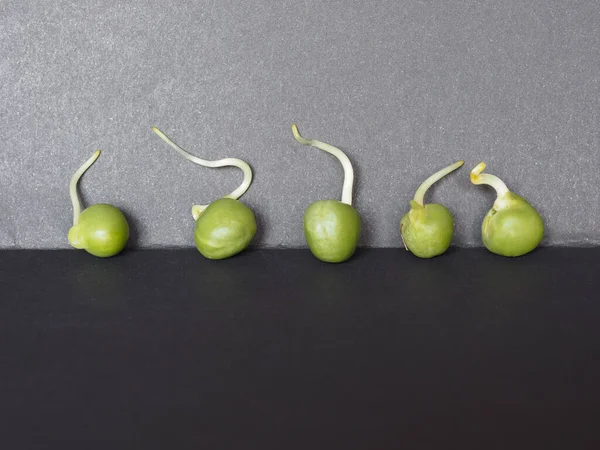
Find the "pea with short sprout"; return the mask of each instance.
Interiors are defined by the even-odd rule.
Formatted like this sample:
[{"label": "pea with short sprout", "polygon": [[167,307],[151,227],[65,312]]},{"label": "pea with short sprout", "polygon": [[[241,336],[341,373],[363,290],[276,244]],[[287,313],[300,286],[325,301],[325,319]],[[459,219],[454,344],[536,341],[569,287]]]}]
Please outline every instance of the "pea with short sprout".
[{"label": "pea with short sprout", "polygon": [[454,229],[454,219],[449,209],[440,204],[424,204],[424,198],[426,191],[437,181],[463,165],[465,161],[461,160],[433,174],[420,185],[410,203],[411,208],[409,212],[402,217],[400,224],[400,234],[406,249],[421,258],[429,258],[443,254],[450,245]]},{"label": "pea with short sprout", "polygon": [[470,181],[475,185],[486,184],[491,186],[496,190],[497,196],[492,208],[486,215],[483,221],[481,230],[483,243],[488,250],[499,255],[511,257],[520,256],[530,252],[538,246],[544,236],[544,222],[538,211],[523,198],[509,190],[503,181],[497,177],[483,172],[487,166],[483,162],[474,167],[470,174]]},{"label": "pea with short sprout", "polygon": [[70,195],[73,207],[73,224],[68,233],[68,241],[74,248],[83,249],[96,257],[108,257],[116,255],[124,249],[129,237],[129,227],[126,219],[122,212],[114,206],[102,203],[93,205],[81,211],[81,205],[77,189],[80,178],[99,157],[101,150],[97,150],[73,175],[70,182]]}]

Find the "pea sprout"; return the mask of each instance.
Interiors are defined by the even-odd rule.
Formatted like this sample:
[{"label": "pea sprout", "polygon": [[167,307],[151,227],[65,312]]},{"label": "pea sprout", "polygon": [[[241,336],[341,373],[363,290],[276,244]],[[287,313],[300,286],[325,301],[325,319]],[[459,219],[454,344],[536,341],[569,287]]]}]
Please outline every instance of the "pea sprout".
[{"label": "pea sprout", "polygon": [[504,182],[499,178],[497,176],[482,172],[486,169],[486,163],[482,162],[473,168],[470,174],[470,179],[473,184],[480,185],[485,184],[493,187],[496,191],[498,198],[502,198],[509,190]]},{"label": "pea sprout", "polygon": [[459,168],[464,164],[464,160],[460,160],[455,163],[448,166],[440,170],[429,177],[420,185],[416,192],[413,200],[421,206],[425,205],[424,204],[424,198],[425,194],[430,187],[435,183],[453,171]]},{"label": "pea sprout", "polygon": [[[182,156],[186,159],[194,163],[204,167],[214,168],[231,166],[241,169],[244,175],[242,183],[233,191],[224,197],[237,200],[247,191],[252,181],[252,171],[249,165],[243,160],[236,158],[226,158],[212,161],[199,158],[191,154],[182,148],[155,126],[151,129],[166,143],[178,152]],[[196,221],[201,213],[205,210],[208,205],[192,205],[192,215]]]},{"label": "pea sprout", "polygon": [[70,181],[69,187],[70,195],[73,207],[73,225],[78,225],[79,219],[81,212],[81,203],[77,188],[78,183],[83,174],[92,166],[101,154],[101,150],[97,150],[73,175]]},{"label": "pea sprout", "polygon": [[329,153],[336,157],[342,165],[344,172],[344,179],[341,202],[352,206],[352,196],[354,177],[353,167],[348,157],[338,148],[326,143],[316,140],[303,138],[300,134],[296,124],[292,124],[292,129],[293,135],[297,142],[301,144],[314,147]]}]

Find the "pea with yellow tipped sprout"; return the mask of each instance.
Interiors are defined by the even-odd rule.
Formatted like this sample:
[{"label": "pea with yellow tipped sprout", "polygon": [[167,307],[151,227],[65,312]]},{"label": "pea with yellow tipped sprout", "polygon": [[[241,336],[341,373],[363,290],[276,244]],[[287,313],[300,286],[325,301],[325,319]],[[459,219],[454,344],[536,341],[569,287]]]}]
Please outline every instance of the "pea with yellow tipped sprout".
[{"label": "pea with yellow tipped sprout", "polygon": [[483,243],[490,252],[500,255],[510,257],[520,256],[529,253],[539,245],[544,235],[544,222],[538,211],[522,197],[510,191],[502,180],[493,175],[485,173],[486,164],[482,162],[471,171],[470,178],[473,184],[486,184],[492,186],[496,191],[497,197],[493,205],[484,218],[481,229]]}]

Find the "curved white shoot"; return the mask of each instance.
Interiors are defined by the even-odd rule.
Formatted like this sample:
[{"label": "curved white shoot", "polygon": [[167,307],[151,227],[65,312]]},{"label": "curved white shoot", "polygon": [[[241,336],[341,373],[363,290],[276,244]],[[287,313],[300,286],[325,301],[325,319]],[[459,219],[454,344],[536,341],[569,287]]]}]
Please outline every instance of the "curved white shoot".
[{"label": "curved white shoot", "polygon": [[352,205],[352,196],[354,177],[354,173],[352,165],[348,157],[339,149],[329,144],[316,140],[303,138],[300,134],[296,125],[297,124],[292,124],[292,130],[294,138],[301,144],[315,147],[333,155],[339,160],[342,165],[344,172],[344,181],[342,191],[342,196],[341,201],[349,205]]},{"label": "curved white shoot", "polygon": [[72,202],[73,208],[73,226],[78,224],[81,211],[81,204],[77,189],[78,183],[81,177],[98,158],[102,150],[97,150],[74,174],[71,179],[69,184],[70,196]]},{"label": "curved white shoot", "polygon": [[431,186],[442,178],[463,165],[465,161],[461,160],[438,171],[429,177],[420,185],[415,194],[414,199],[415,202],[422,206],[424,205],[424,197],[426,192]]},{"label": "curved white shoot", "polygon": [[482,162],[475,167],[474,167],[470,173],[470,179],[473,184],[479,185],[484,184],[492,186],[496,190],[498,199],[504,197],[509,191],[509,190],[503,181],[497,177],[493,175],[485,173],[481,173],[486,169],[486,164]]},{"label": "curved white shoot", "polygon": [[[214,168],[232,166],[237,167],[242,170],[244,177],[242,182],[239,187],[225,197],[237,200],[247,191],[252,181],[252,171],[249,165],[243,160],[236,158],[226,158],[214,161],[206,160],[196,157],[180,147],[161,131],[157,127],[152,127],[152,130],[166,143],[174,149],[181,155],[188,160],[196,164],[206,167]],[[201,213],[208,205],[193,205],[192,210],[192,215],[196,221]]]}]

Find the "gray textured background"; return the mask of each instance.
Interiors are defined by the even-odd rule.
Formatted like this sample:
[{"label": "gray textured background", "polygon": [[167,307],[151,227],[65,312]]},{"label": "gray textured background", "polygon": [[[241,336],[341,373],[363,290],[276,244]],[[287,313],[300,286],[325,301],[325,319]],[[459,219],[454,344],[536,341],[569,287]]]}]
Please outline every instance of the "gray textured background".
[{"label": "gray textured background", "polygon": [[397,225],[419,183],[434,171],[461,158],[467,165],[435,187],[427,198],[453,209],[457,225],[455,244],[478,245],[481,219],[495,198],[492,189],[470,185],[467,172],[481,160],[513,190],[531,200],[547,221],[546,245],[596,245],[600,243],[599,133],[600,87],[600,3],[596,0],[430,1],[232,0],[176,1],[170,6],[163,1],[37,0],[0,0],[0,130],[3,138],[0,153],[0,247],[68,247],[66,236],[72,216],[67,186],[72,172],[99,147],[105,152],[82,180],[81,189],[86,202],[110,202],[127,213],[134,228],[133,246],[193,246],[191,203],[206,203],[228,193],[242,180],[238,169],[202,169],[182,159],[149,129],[154,124],[190,151],[209,160],[232,155],[247,160],[254,169],[255,181],[243,199],[258,214],[260,230],[256,246],[304,246],[301,221],[304,209],[312,200],[340,197],[343,170],[332,156],[294,143],[289,126],[295,120],[304,136],[323,140],[346,150],[356,169],[355,204],[364,221],[363,246],[401,246]]}]

